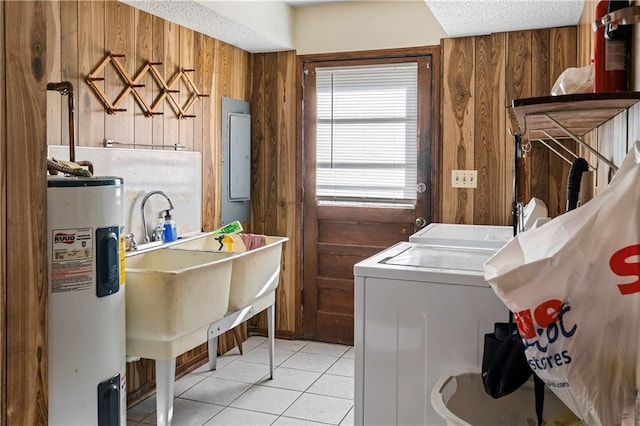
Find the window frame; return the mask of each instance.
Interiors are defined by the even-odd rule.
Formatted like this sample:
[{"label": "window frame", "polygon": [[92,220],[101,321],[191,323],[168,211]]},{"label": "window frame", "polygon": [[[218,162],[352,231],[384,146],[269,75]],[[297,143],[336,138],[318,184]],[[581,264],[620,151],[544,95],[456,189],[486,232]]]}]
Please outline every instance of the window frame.
[{"label": "window frame", "polygon": [[[405,60],[382,63],[350,64],[329,65],[321,64],[313,68],[317,76],[322,72],[325,77],[319,90],[318,77],[314,82],[316,91],[315,108],[323,110],[315,114],[316,135],[316,176],[322,172],[331,177],[334,161],[333,138],[332,136],[330,154],[326,153],[327,145],[326,134],[319,130],[320,126],[335,130],[344,130],[344,125],[362,125],[370,131],[377,124],[382,126],[380,130],[384,131],[388,127],[393,128],[395,123],[414,125],[405,133],[404,142],[402,137],[395,139],[401,152],[410,153],[409,160],[401,167],[392,159],[386,162],[373,158],[359,162],[353,158],[349,161],[341,161],[335,172],[339,176],[340,170],[348,176],[350,171],[360,170],[365,173],[375,170],[388,170],[397,169],[395,173],[391,172],[387,178],[395,181],[397,185],[385,185],[384,180],[376,182],[379,186],[367,186],[365,181],[358,182],[358,177],[346,177],[343,185],[328,184],[324,185],[316,180],[316,198],[318,202],[352,205],[392,205],[413,207],[417,202],[418,194],[412,191],[418,176],[417,166],[419,111],[418,101],[419,95],[419,62],[415,60]],[[403,82],[409,83],[404,87],[414,89],[410,97],[405,99],[405,111],[410,111],[409,115],[402,117],[392,113],[366,117],[358,113],[358,108],[363,102],[360,82],[364,82],[367,74],[376,75],[378,69],[403,67],[407,65],[413,65],[412,69],[404,71],[414,75],[414,79],[394,81],[386,76],[379,86],[372,86],[372,90],[381,89],[403,90]],[[347,116],[334,114],[332,101],[331,111],[327,110],[326,99],[320,102],[319,95],[321,90],[323,95],[335,94],[337,99],[345,95],[350,87],[343,82],[350,80],[348,67],[362,69],[361,80],[353,79],[353,92],[358,103],[355,110],[347,111]],[[354,140],[356,149],[345,148],[349,154],[358,154],[364,148],[356,135],[347,135],[337,140],[339,148],[345,140]],[[342,83],[335,90],[327,85],[327,78],[334,69]],[[378,139],[379,152],[384,152],[385,148]],[[321,152],[331,157],[319,160]],[[364,185],[365,189],[359,195],[357,190]],[[324,149],[320,149],[320,140]],[[350,112],[357,112],[353,116]],[[387,83],[399,83],[392,85]]]},{"label": "window frame", "polygon": [[315,180],[310,186],[309,177],[315,175],[315,165],[308,161],[308,156],[305,152],[310,149],[315,149],[315,141],[309,141],[307,132],[315,130],[315,124],[310,122],[308,97],[315,97],[315,93],[311,93],[305,79],[318,63],[326,66],[371,63],[389,63],[405,61],[417,61],[426,60],[430,62],[429,78],[430,90],[430,99],[425,99],[419,87],[419,112],[423,121],[419,125],[419,143],[426,143],[425,155],[418,159],[418,170],[429,169],[424,179],[427,197],[420,197],[415,209],[426,218],[428,222],[437,222],[441,220],[442,191],[441,162],[441,101],[441,47],[437,45],[381,50],[299,55],[298,69],[300,93],[298,114],[302,125],[298,134],[302,153],[303,210],[309,208],[311,202],[315,203]]}]

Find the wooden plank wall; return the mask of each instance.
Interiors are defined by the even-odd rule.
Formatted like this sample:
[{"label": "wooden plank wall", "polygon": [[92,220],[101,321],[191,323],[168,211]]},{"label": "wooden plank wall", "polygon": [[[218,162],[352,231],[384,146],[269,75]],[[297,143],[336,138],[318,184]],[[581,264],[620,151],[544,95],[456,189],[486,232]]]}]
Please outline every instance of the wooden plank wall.
[{"label": "wooden plank wall", "polygon": [[[203,187],[203,231],[211,231],[220,225],[220,183],[219,170],[221,150],[221,100],[223,96],[244,100],[249,100],[249,53],[240,49],[115,1],[95,2],[61,2],[64,8],[60,16],[61,22],[77,22],[77,30],[71,25],[62,25],[61,52],[79,52],[63,60],[62,79],[71,81],[81,90],[77,121],[78,146],[101,146],[103,138],[136,144],[171,145],[178,143],[202,153]],[[211,95],[196,102],[190,112],[196,115],[195,119],[180,120],[171,104],[166,99],[160,109],[165,114],[149,118],[144,116],[140,107],[130,95],[122,106],[128,111],[111,115],[107,114],[95,95],[83,81],[87,73],[93,70],[108,51],[126,55],[120,60],[131,76],[135,75],[148,60],[162,62],[159,69],[167,83],[182,68],[195,70],[192,76],[200,92]],[[153,390],[154,368],[152,361],[143,360],[127,365],[129,401],[134,401]],[[207,358],[206,344],[178,357],[178,374],[188,371]],[[105,71],[105,90],[114,100],[122,88],[112,67]],[[148,75],[143,93],[152,99],[160,93],[159,85]],[[233,346],[233,337],[229,334],[219,341],[219,351],[223,353]],[[177,101],[183,106],[187,99],[182,93]],[[185,93],[185,85],[181,82],[181,92]],[[62,143],[67,142],[63,134]]]},{"label": "wooden plank wall", "polygon": [[[277,336],[286,338],[299,337],[301,326],[301,259],[299,255],[302,243],[301,190],[301,149],[298,142],[298,129],[296,116],[298,109],[297,75],[300,75],[298,59],[294,51],[252,55],[252,88],[251,92],[252,132],[252,169],[251,232],[258,233],[288,236],[289,240],[284,247],[280,283],[276,293],[276,310]],[[262,314],[251,321],[251,330],[264,333],[266,329],[266,316]]]},{"label": "wooden plank wall", "polygon": [[[182,67],[197,70],[192,75],[202,93],[211,93],[217,87],[213,77],[213,61],[216,45],[216,40],[116,1],[96,1],[60,2],[60,34],[61,67],[59,78],[71,80],[77,93],[76,118],[76,145],[100,147],[105,137],[120,142],[163,146],[181,143],[189,150],[201,151],[205,138],[208,143],[213,136],[204,122],[214,120],[213,115],[204,120],[205,108],[216,101],[215,97],[197,101],[190,113],[196,114],[196,119],[179,120],[167,98],[158,109],[165,114],[149,118],[144,116],[141,108],[132,95],[127,97],[120,106],[128,111],[109,115],[85,80],[87,74],[96,67],[109,51],[125,55],[119,59],[132,78],[149,60],[163,63],[158,68],[166,82]],[[104,87],[109,99],[113,101],[124,87],[112,66],[106,66]],[[140,90],[149,103],[161,92],[159,86],[148,74],[142,82],[146,85]],[[230,63],[231,66],[239,65],[246,80],[247,77],[249,53],[243,52],[244,64]],[[62,126],[62,134],[47,142],[67,144],[66,126]],[[243,99],[249,99],[246,83],[232,94]],[[180,102],[186,101],[182,92]],[[66,119],[66,111],[61,111],[62,116]]]},{"label": "wooden plank wall", "polygon": [[[576,66],[576,27],[499,33],[483,36],[443,40],[442,101],[442,185],[441,216],[443,222],[454,223],[505,225],[511,224],[513,156],[513,140],[509,133],[506,107],[516,98],[547,95],[559,74],[568,66]],[[548,152],[535,145],[526,162],[525,193],[524,198],[527,202],[532,196],[543,199],[553,215],[559,214],[564,205],[568,167],[557,160]],[[451,188],[451,171],[457,169],[478,169],[478,189]]]},{"label": "wooden plank wall", "polygon": [[[7,167],[2,167],[2,232],[2,280],[3,310],[7,319],[0,357],[9,368],[6,378],[0,400],[3,415],[19,416],[8,420],[12,424],[46,424],[47,379],[46,322],[47,267],[45,247],[46,211],[45,170],[32,165],[44,163],[47,144],[68,144],[68,134],[66,101],[58,93],[46,91],[46,82],[69,80],[74,84],[76,101],[75,122],[76,146],[101,146],[103,138],[138,144],[169,145],[180,143],[203,154],[203,230],[208,231],[219,226],[221,120],[220,113],[221,97],[226,96],[248,101],[250,97],[250,54],[238,48],[171,23],[113,0],[87,1],[2,2],[2,16],[9,16],[1,36],[7,40],[1,58],[12,58],[1,68],[10,82],[0,96],[15,99],[0,124],[3,141],[0,159]],[[122,61],[130,75],[134,75],[147,60],[162,61],[161,71],[167,81],[180,67],[195,69],[194,79],[200,91],[212,95],[194,104],[195,119],[179,120],[166,101],[163,106],[164,115],[146,118],[132,97],[124,102],[127,112],[109,115],[85,81],[86,76],[105,56],[108,51],[125,54]],[[130,402],[152,390],[154,385],[153,363],[144,360],[127,366]],[[178,373],[185,372],[206,359],[206,344],[178,358]],[[112,69],[106,69],[105,91],[113,96],[121,89]],[[219,340],[219,351],[224,352],[234,345],[231,335]],[[148,78],[144,93],[159,94],[159,88]],[[8,252],[3,249],[11,239],[14,250]],[[292,305],[284,310],[294,315],[296,308]],[[293,320],[284,325],[290,331]],[[22,141],[9,145],[6,140]]]},{"label": "wooden plank wall", "polygon": [[12,248],[3,252],[3,274],[6,278],[1,292],[6,301],[2,308],[3,321],[2,398],[1,423],[11,425],[42,425],[47,424],[48,376],[47,353],[47,268],[46,245],[46,171],[44,167],[46,130],[46,84],[56,62],[57,46],[49,41],[59,36],[58,4],[47,2],[3,2],[4,69],[5,73],[3,99],[11,103],[3,104],[3,168],[3,213],[3,246]]},{"label": "wooden plank wall", "polygon": [[[5,366],[7,358],[6,335],[6,316],[2,313],[6,312],[7,306],[6,302],[7,278],[7,250],[6,227],[7,221],[7,136],[5,116],[6,94],[5,51],[3,47],[0,51],[0,101],[0,366]],[[7,425],[6,411],[7,404],[6,373],[7,373],[4,367],[0,367],[0,425]],[[4,17],[5,9],[3,3],[0,7],[0,22],[4,23]],[[5,36],[4,31],[0,31],[0,46],[5,46]]]},{"label": "wooden plank wall", "polygon": [[492,167],[497,164],[504,164],[509,152],[507,143],[497,145],[496,140],[503,140],[505,125],[504,105],[505,101],[505,59],[503,53],[505,49],[505,39],[504,34],[493,34],[476,38],[475,63],[475,81],[474,85],[477,98],[475,102],[475,118],[473,122],[475,139],[473,154],[473,164],[477,165],[479,186],[473,197],[474,223],[490,224],[496,218],[502,222],[506,219],[505,214],[509,212],[504,207],[504,203],[498,205],[492,198],[492,192],[497,194],[499,199],[507,200],[511,189],[506,183],[510,182],[506,167]]},{"label": "wooden plank wall", "polygon": [[473,216],[473,192],[469,190],[453,189],[450,184],[451,170],[465,170],[474,168],[473,158],[475,145],[474,130],[475,108],[474,109],[475,91],[474,67],[475,37],[470,37],[456,39],[447,39],[443,41],[443,60],[444,72],[443,77],[442,152],[442,212],[441,216],[444,222],[460,223],[474,223]]},{"label": "wooden plank wall", "polygon": [[[254,176],[251,231],[289,236],[278,297],[277,334],[294,337],[300,329],[300,195],[300,152],[295,105],[299,102],[296,80],[301,71],[293,52],[252,55],[237,48],[111,0],[77,1],[1,2],[0,14],[4,27],[0,34],[0,73],[5,88],[0,93],[0,313],[0,424],[46,424],[47,409],[46,290],[46,198],[44,171],[32,165],[45,163],[46,143],[67,143],[66,104],[59,94],[45,91],[47,81],[72,80],[76,91],[76,143],[85,146],[100,146],[104,137],[127,138],[137,144],[171,145],[178,141],[203,154],[203,228],[211,231],[219,224],[220,99],[223,95],[251,101],[253,115],[253,166],[262,177]],[[585,30],[589,17],[578,26],[577,48],[570,48],[576,29],[569,28],[500,34],[443,41],[443,201],[439,212],[445,222],[509,224],[510,184],[512,148],[503,109],[512,97],[545,94],[561,68],[575,62],[583,65],[589,38]],[[165,102],[165,115],[148,120],[133,101],[127,113],[109,117],[83,79],[109,51],[121,49],[127,55],[127,69],[133,73],[148,59],[164,61],[162,69],[168,79],[172,68],[191,61],[198,87],[213,98],[196,104],[194,121],[179,121]],[[564,189],[565,182],[551,184],[549,153],[534,154],[527,181],[530,193],[547,201]],[[148,362],[129,366],[129,390],[140,395],[152,388],[153,375]],[[475,191],[449,188],[451,169],[478,167],[480,187]],[[178,360],[186,368],[202,360],[207,350],[202,347]],[[257,319],[251,326],[254,331],[264,330],[264,319]],[[631,116],[637,123],[640,113],[636,106]],[[157,86],[145,88],[157,95]]]},{"label": "wooden plank wall", "polygon": [[[249,100],[249,53],[235,47],[138,10],[122,3],[109,1],[60,2],[60,49],[62,53],[60,79],[71,81],[78,90],[78,101],[76,124],[77,146],[101,146],[103,139],[108,138],[119,142],[170,146],[178,143],[202,153],[203,187],[203,231],[209,231],[219,227],[220,209],[219,205],[220,183],[218,172],[220,163],[221,129],[220,103],[223,96],[244,100]],[[84,79],[109,52],[126,55],[119,60],[132,77],[149,61],[163,62],[158,68],[167,83],[181,67],[195,70],[192,76],[200,92],[212,95],[196,102],[189,112],[196,115],[195,119],[180,120],[171,104],[166,99],[159,109],[164,114],[151,118],[145,117],[139,104],[130,96],[120,105],[128,111],[109,116]],[[135,401],[154,389],[154,363],[147,360],[127,364],[129,401]],[[188,371],[207,358],[206,344],[178,357],[178,374]],[[107,67],[105,73],[105,90],[110,100],[114,100],[122,89],[120,80],[112,67]],[[160,93],[160,86],[148,75],[143,82],[147,85],[141,90],[149,103]],[[219,340],[219,351],[224,352],[234,345],[230,334]],[[66,127],[62,126],[60,139],[49,140],[49,143],[68,143]],[[177,101],[183,106],[185,102],[185,85],[181,82],[181,93]],[[67,119],[63,108],[59,122]],[[56,122],[54,117],[47,124]],[[55,108],[60,104],[54,100]]]}]

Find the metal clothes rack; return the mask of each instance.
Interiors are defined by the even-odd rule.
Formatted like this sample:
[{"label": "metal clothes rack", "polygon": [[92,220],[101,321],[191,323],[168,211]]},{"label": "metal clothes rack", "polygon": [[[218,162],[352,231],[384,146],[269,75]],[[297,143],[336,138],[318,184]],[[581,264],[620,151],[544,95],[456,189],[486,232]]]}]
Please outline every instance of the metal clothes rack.
[{"label": "metal clothes rack", "polygon": [[[523,145],[531,141],[540,141],[558,155],[563,156],[549,145],[549,141],[559,144],[560,139],[571,139],[589,151],[601,161],[617,171],[617,167],[613,162],[583,140],[583,136],[623,112],[628,113],[628,109],[640,101],[640,92],[617,92],[613,93],[588,93],[520,99],[513,100],[508,112],[512,122],[513,133],[521,136]],[[570,152],[575,159],[578,154]],[[566,161],[570,162],[567,158],[562,158]]]},{"label": "metal clothes rack", "polygon": [[[512,127],[511,133],[514,138],[515,149],[514,168],[514,187],[513,210],[514,224],[517,224],[517,196],[518,180],[517,173],[519,155],[523,146],[535,141],[539,142],[568,163],[573,163],[549,142],[553,142],[575,158],[579,156],[560,143],[561,139],[571,139],[590,152],[615,172],[618,168],[612,161],[584,141],[583,137],[592,130],[597,128],[622,113],[626,113],[628,122],[628,109],[640,101],[640,92],[616,92],[614,93],[589,93],[519,99],[513,100],[508,112]],[[597,166],[589,164],[591,168],[597,170]]]}]

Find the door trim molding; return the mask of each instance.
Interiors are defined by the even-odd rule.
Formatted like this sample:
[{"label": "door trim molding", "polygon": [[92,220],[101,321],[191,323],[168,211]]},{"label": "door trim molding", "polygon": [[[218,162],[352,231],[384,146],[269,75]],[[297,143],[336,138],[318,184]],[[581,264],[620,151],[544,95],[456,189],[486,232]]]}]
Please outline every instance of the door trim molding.
[{"label": "door trim molding", "polygon": [[[309,164],[306,154],[307,150],[315,150],[315,141],[305,137],[305,133],[314,131],[315,124],[306,122],[311,105],[304,105],[305,98],[309,98],[309,90],[316,90],[304,84],[307,63],[312,71],[318,62],[328,66],[332,61],[339,65],[347,65],[350,61],[361,60],[383,60],[410,58],[430,57],[430,64],[426,66],[430,74],[430,101],[428,123],[419,129],[419,138],[426,143],[426,158],[418,158],[418,167],[430,166],[427,185],[428,191],[424,208],[427,222],[439,221],[441,217],[441,192],[440,188],[441,148],[441,79],[442,74],[440,57],[441,53],[441,45],[406,48],[303,55],[299,55],[297,78],[299,79],[300,94],[298,108],[299,121],[302,125],[298,135],[302,154],[301,163],[303,170],[300,178],[304,193],[302,204],[303,218],[302,271],[301,322],[301,335],[306,338],[312,338],[317,335],[317,318],[313,315],[304,315],[304,312],[316,312],[318,307],[317,296],[305,289],[305,284],[316,278],[318,273],[317,259],[312,259],[317,250],[318,230],[318,225],[315,220],[321,213],[321,208],[313,207],[315,199],[314,185],[306,185],[310,175],[315,174],[315,164]],[[431,134],[421,137],[420,132],[427,130]],[[303,116],[303,104],[306,109]],[[314,98],[316,93],[310,93]]]}]

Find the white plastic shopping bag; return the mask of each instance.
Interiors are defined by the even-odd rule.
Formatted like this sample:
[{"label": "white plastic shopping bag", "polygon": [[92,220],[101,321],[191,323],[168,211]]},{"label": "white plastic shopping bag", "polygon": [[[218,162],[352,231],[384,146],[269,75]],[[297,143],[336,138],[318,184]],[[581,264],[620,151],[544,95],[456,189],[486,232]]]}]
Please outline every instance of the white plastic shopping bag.
[{"label": "white plastic shopping bag", "polygon": [[589,425],[610,425],[633,424],[638,384],[640,346],[640,142],[636,142],[608,187],[599,195],[584,205],[556,218],[539,228],[521,233],[485,263],[485,276],[498,296],[515,315],[520,333],[524,340],[528,362],[533,370],[576,415]]}]

